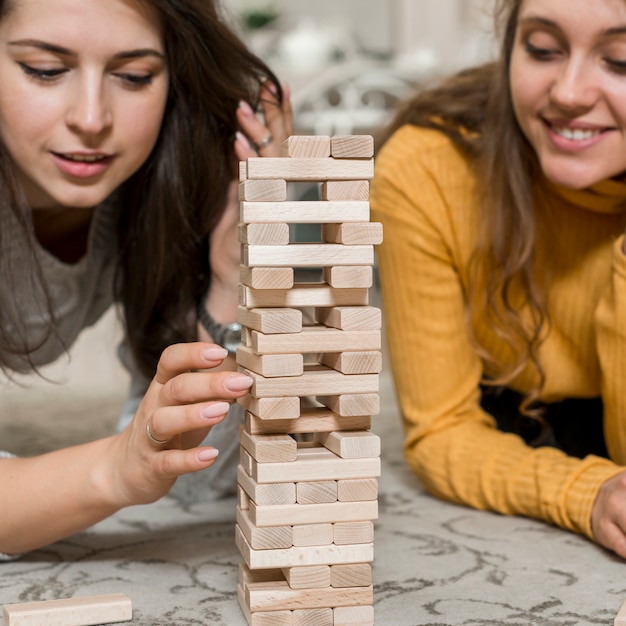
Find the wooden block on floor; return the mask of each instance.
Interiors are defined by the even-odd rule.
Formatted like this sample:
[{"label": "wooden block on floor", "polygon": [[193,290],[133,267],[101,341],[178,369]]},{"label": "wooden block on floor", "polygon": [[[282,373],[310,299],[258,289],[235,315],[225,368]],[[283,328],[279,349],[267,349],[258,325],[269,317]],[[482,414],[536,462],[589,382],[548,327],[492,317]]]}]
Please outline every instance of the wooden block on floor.
[{"label": "wooden block on floor", "polygon": [[254,289],[241,284],[239,303],[250,308],[299,307],[359,306],[368,304],[369,293],[367,288],[337,288],[321,283],[299,283],[290,289]]},{"label": "wooden block on floor", "polygon": [[338,489],[338,500],[342,502],[372,500],[376,500],[378,496],[378,480],[374,478],[360,479],[340,480],[337,485]]},{"label": "wooden block on floor", "polygon": [[[258,505],[296,504],[296,484],[287,482],[259,484],[250,476],[246,472],[243,466],[239,465],[237,469],[237,477],[239,486],[244,490],[248,497]],[[249,508],[249,502],[245,509]]]},{"label": "wooden block on floor", "polygon": [[[237,347],[236,356],[237,363],[243,367],[261,375],[265,377],[284,377],[301,376],[304,371],[304,361],[302,353],[298,352],[293,354],[282,353],[268,354],[261,354],[246,346],[241,344]],[[286,335],[269,335],[283,337]]]},{"label": "wooden block on floor", "polygon": [[322,201],[341,201],[356,200],[367,201],[369,198],[370,186],[368,180],[352,180],[348,181],[326,181],[321,184],[321,197]]},{"label": "wooden block on floor", "polygon": [[289,245],[289,225],[285,223],[272,223],[268,224],[262,223],[255,223],[253,224],[240,224],[238,228],[238,238],[240,243],[250,245],[261,245],[278,246],[283,247]]},{"label": "wooden block on floor", "polygon": [[330,566],[331,586],[336,588],[349,587],[364,587],[372,585],[372,566],[368,563],[352,564],[348,565],[340,564]]},{"label": "wooden block on floor", "polygon": [[243,245],[242,254],[242,263],[247,266],[280,267],[306,267],[370,265],[374,264],[374,248],[370,245],[353,245],[314,243],[293,243],[289,245]]},{"label": "wooden block on floor", "polygon": [[326,158],[330,156],[330,137],[326,136],[308,135],[297,135],[288,137],[282,144],[282,156],[294,158]]},{"label": "wooden block on floor", "polygon": [[299,333],[302,329],[302,312],[296,309],[286,308],[260,309],[248,309],[244,307],[239,307],[238,312],[238,321],[243,325],[253,330],[266,334],[278,334]]},{"label": "wooden block on floor", "polygon": [[373,605],[367,606],[341,607],[334,608],[333,622],[334,626],[374,626],[374,610]]},{"label": "wooden block on floor", "polygon": [[332,201],[291,201],[271,203],[265,202],[242,202],[240,206],[240,221],[244,223],[269,223],[274,222],[294,224],[304,224],[309,223],[313,224],[359,222],[367,222],[370,218],[370,205],[368,201],[359,200]]},{"label": "wooden block on floor", "polygon": [[245,593],[241,585],[237,585],[237,596],[239,605],[249,626],[294,626],[293,621],[293,612],[290,610],[274,611],[259,611],[252,613],[249,608]]},{"label": "wooden block on floor", "polygon": [[7,604],[3,605],[3,618],[4,626],[41,626],[83,626],[124,622],[132,620],[132,602],[124,593],[111,594],[21,603]]},{"label": "wooden block on floor", "polygon": [[238,403],[245,409],[256,416],[260,420],[270,420],[295,419],[299,417],[301,412],[300,399],[298,396],[262,398],[252,396],[250,394],[238,399]]},{"label": "wooden block on floor", "polygon": [[[344,545],[367,544],[373,542],[374,532],[374,526],[372,521],[358,521],[356,522],[340,522],[333,524],[333,541],[335,545]],[[370,560],[364,560],[365,563]]]},{"label": "wooden block on floor", "polygon": [[373,415],[377,415],[380,411],[380,399],[378,393],[359,393],[355,394],[347,394],[332,396],[317,396],[318,401],[332,411],[342,416]]},{"label": "wooden block on floor", "polygon": [[287,200],[287,186],[285,180],[275,179],[271,180],[245,180],[239,183],[238,194],[240,201],[258,201],[281,202]]},{"label": "wooden block on floor", "polygon": [[374,222],[367,222],[365,223],[325,224],[322,225],[322,241],[329,243],[334,243],[348,245],[378,245],[382,243],[383,237],[383,232],[382,223]]},{"label": "wooden block on floor", "polygon": [[256,289],[290,289],[294,284],[294,272],[293,268],[283,267],[256,267],[240,266],[240,282],[244,285]]},{"label": "wooden block on floor", "polygon": [[235,538],[238,549],[249,568],[254,569],[266,569],[314,565],[326,565],[369,562],[373,561],[373,544],[338,545],[294,547],[274,550],[253,550],[238,525],[235,530]]},{"label": "wooden block on floor", "polygon": [[258,506],[252,499],[249,503],[248,515],[251,521],[257,528],[272,527],[280,525],[295,525],[374,520],[378,518],[378,501],[350,502],[338,502],[314,504],[270,505]]},{"label": "wooden block on floor", "polygon": [[329,523],[315,524],[296,525],[292,526],[293,546],[298,547],[331,545],[334,541],[334,533],[333,524]]},{"label": "wooden block on floor", "polygon": [[346,266],[326,267],[322,268],[324,282],[330,286],[337,289],[350,288],[371,288],[373,284],[373,270],[372,266],[367,265],[365,266]]},{"label": "wooden block on floor", "polygon": [[283,568],[282,572],[290,588],[294,589],[323,588],[331,586],[331,570],[329,565],[315,565],[313,566]]},{"label": "wooden block on floor", "polygon": [[269,528],[257,528],[251,521],[248,515],[249,511],[238,508],[236,516],[237,522],[237,526],[245,537],[252,549],[259,550],[289,549],[293,544],[293,536],[291,526],[276,526]]},{"label": "wooden block on floor", "polygon": [[293,626],[333,626],[334,615],[332,608],[320,608],[316,609],[297,609],[292,612],[293,622]]},{"label": "wooden block on floor", "polygon": [[304,433],[327,432],[337,430],[369,430],[371,426],[371,416],[342,416],[324,407],[303,410],[300,416],[294,419],[262,419],[250,412],[246,412],[245,425],[247,432],[254,434],[269,434],[288,433],[293,434]]},{"label": "wooden block on floor", "polygon": [[363,351],[359,352],[351,352],[329,353],[321,354],[320,363],[344,374],[372,374],[381,372],[383,363],[382,358],[382,353],[379,351]]},{"label": "wooden block on floor", "polygon": [[374,154],[374,141],[372,136],[368,135],[335,135],[330,139],[332,157],[340,159],[348,159],[371,158]]},{"label": "wooden block on floor", "polygon": [[315,309],[315,320],[319,323],[333,328],[345,330],[376,330],[381,329],[382,323],[382,313],[379,308],[371,306],[338,306],[326,308],[324,307]]},{"label": "wooden block on floor", "polygon": [[296,502],[299,504],[316,504],[337,502],[338,498],[338,490],[337,481],[309,481],[296,483]]},{"label": "wooden block on floor", "polygon": [[[330,158],[290,158],[252,157],[247,160],[247,179],[281,179],[298,182],[332,180],[360,180],[364,179],[372,180],[374,172],[374,163],[372,158],[357,160],[352,157],[336,159]],[[341,150],[346,153],[345,147]]]},{"label": "wooden block on floor", "polygon": [[336,431],[328,433],[316,433],[314,439],[342,458],[367,458],[380,456],[381,448],[381,442],[379,436],[369,431],[363,431],[341,432]]},{"label": "wooden block on floor", "polygon": [[[342,459],[324,447],[320,446],[313,448],[298,448],[298,459],[289,463],[257,463],[254,459],[250,460],[251,470],[249,474],[259,483],[293,482],[363,478],[376,478],[380,476],[381,467],[380,458]],[[314,523],[311,519],[309,523]]]},{"label": "wooden block on floor", "polygon": [[252,458],[259,463],[277,463],[292,462],[297,459],[297,443],[294,438],[287,434],[267,435],[250,435],[242,428],[240,432],[240,442],[244,449],[248,451]]},{"label": "wooden block on floor", "polygon": [[254,353],[268,355],[296,353],[324,353],[350,351],[380,351],[382,342],[381,330],[347,330],[318,325],[313,326],[304,326],[300,333],[286,334],[266,334],[253,331],[250,336],[251,347]]}]

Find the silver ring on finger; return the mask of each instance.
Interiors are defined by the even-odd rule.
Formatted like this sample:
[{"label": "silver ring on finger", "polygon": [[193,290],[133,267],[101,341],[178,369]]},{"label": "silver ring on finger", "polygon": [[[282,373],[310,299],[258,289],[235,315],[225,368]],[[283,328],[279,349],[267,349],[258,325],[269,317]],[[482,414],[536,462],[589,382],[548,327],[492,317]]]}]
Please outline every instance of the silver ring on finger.
[{"label": "silver ring on finger", "polygon": [[169,442],[170,440],[168,439],[164,440],[160,440],[154,437],[152,433],[151,432],[150,425],[150,421],[149,419],[146,423],[146,432],[147,436],[151,442],[157,445],[163,445]]},{"label": "silver ring on finger", "polygon": [[268,134],[268,135],[257,144],[256,143],[257,149],[257,151],[261,150],[269,146],[274,140],[274,139],[271,133]]}]

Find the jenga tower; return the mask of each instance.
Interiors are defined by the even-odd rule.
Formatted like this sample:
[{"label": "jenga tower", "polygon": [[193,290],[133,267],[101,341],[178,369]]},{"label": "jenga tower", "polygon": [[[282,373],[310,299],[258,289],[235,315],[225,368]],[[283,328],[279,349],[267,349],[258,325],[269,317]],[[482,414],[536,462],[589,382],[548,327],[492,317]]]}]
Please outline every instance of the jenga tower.
[{"label": "jenga tower", "polygon": [[[378,478],[380,474],[380,439],[370,431],[371,417],[379,412],[379,373],[382,367],[380,310],[367,304],[373,275],[374,246],[382,241],[382,224],[369,222],[369,181],[373,175],[373,138],[368,136],[292,136],[284,143],[282,158],[252,158],[240,164],[241,224],[239,234],[242,250],[239,320],[243,326],[242,344],[237,353],[239,368],[255,379],[249,395],[240,400],[247,413],[241,434],[236,541],[245,563],[241,564],[237,597],[250,626],[310,626],[353,625],[366,626],[374,623],[372,575],[374,521],[378,514]],[[321,182],[321,201],[287,201],[288,182]],[[321,242],[290,243],[290,224],[321,224]],[[322,282],[297,282],[295,268],[322,268]]]}]

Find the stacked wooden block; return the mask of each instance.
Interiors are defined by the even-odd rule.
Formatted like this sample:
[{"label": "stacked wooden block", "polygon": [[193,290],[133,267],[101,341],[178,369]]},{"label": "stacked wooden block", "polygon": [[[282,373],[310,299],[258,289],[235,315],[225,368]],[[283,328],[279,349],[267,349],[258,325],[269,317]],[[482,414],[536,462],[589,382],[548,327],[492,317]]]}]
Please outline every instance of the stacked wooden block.
[{"label": "stacked wooden block", "polygon": [[[369,305],[369,288],[372,284],[375,245],[382,241],[382,224],[369,222],[369,181],[373,175],[373,139],[368,136],[310,137],[292,136],[284,143],[282,158],[253,158],[241,163],[240,180],[242,258],[239,319],[243,326],[243,338],[237,354],[238,366],[255,380],[249,395],[240,401],[246,409],[246,421],[241,433],[236,542],[245,562],[240,565],[238,592],[240,606],[252,626],[283,626],[373,624],[373,522],[377,517],[378,478],[380,474],[380,439],[370,431],[372,415],[379,413],[379,375],[381,364],[381,311]],[[287,201],[289,182],[320,182],[320,201]],[[320,241],[301,243],[290,242],[290,224],[320,224]],[[321,267],[321,281],[299,282],[298,272]]]}]

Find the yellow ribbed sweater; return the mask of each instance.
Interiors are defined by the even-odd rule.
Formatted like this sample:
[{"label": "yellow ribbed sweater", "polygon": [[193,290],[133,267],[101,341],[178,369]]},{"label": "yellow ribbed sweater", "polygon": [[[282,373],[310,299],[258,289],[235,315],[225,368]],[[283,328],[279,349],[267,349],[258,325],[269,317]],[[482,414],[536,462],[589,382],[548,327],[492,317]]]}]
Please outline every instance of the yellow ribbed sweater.
[{"label": "yellow ribbed sweater", "polygon": [[[378,253],[389,354],[406,433],[405,450],[408,462],[430,492],[448,500],[506,514],[532,516],[591,537],[590,512],[600,485],[618,472],[626,461],[626,257],[620,251],[626,220],[626,185],[607,180],[586,191],[570,191],[545,185],[537,200],[538,236],[536,258],[538,269],[550,278],[549,309],[551,328],[539,354],[547,378],[541,400],[552,402],[566,398],[603,396],[605,412],[605,434],[612,461],[592,456],[579,460],[552,448],[530,448],[518,436],[497,431],[494,420],[481,409],[479,384],[483,375],[508,370],[511,355],[486,322],[474,328],[476,339],[494,354],[502,369],[488,372],[468,339],[464,308],[468,261],[474,248],[478,221],[477,208],[473,199],[474,178],[467,160],[445,136],[436,131],[406,126],[397,131],[377,156],[371,199],[373,219],[384,224],[384,241]],[[536,373],[529,367],[508,385],[522,393],[534,386]]]}]

